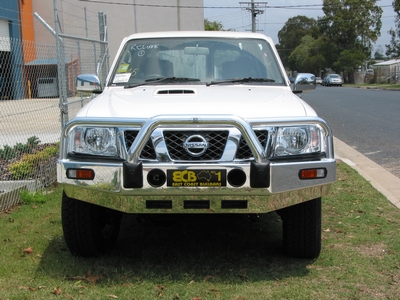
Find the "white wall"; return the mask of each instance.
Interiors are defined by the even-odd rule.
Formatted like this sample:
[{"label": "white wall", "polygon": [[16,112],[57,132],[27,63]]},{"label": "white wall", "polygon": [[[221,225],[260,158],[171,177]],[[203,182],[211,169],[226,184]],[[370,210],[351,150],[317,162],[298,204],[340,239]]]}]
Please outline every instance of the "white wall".
[{"label": "white wall", "polygon": [[[196,30],[204,30],[204,19],[203,0],[119,0],[115,2],[123,4],[104,4],[75,0],[57,0],[58,17],[60,21],[60,32],[71,35],[86,36],[86,28],[88,28],[88,38],[99,39],[98,11],[102,11],[107,16],[110,63],[113,60],[122,39],[127,36],[133,33],[151,31]],[[55,28],[53,0],[32,0],[33,12],[37,12],[53,29]],[[51,44],[55,43],[55,38],[36,18],[34,22],[35,30],[35,41],[41,43],[47,43]],[[178,8],[181,6],[190,6],[196,8]],[[84,8],[86,8],[86,16],[87,22],[85,22],[85,13]]]}]

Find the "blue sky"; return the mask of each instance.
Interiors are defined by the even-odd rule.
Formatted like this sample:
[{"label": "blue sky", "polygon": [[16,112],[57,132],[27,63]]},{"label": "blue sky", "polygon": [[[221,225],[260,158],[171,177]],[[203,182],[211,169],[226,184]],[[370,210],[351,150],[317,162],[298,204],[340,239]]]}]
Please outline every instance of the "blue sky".
[{"label": "blue sky", "polygon": [[[324,15],[322,11],[322,0],[291,1],[285,0],[268,0],[270,1],[255,0],[255,2],[267,3],[267,9],[264,4],[259,4],[259,8],[265,11],[257,16],[257,30],[271,37],[275,43],[278,43],[277,35],[279,31],[284,25],[289,18],[299,15],[303,15],[313,19]],[[217,21],[222,23],[225,29],[234,29],[237,31],[251,31],[251,14],[245,9],[250,6],[242,3],[250,3],[252,0],[204,0],[204,14],[207,19],[211,21]],[[378,0],[377,4],[383,8],[381,36],[375,44],[375,51],[380,46],[385,53],[385,44],[389,44],[390,40],[390,36],[387,32],[390,28],[394,28],[395,13],[392,6],[392,0]],[[305,6],[302,8],[291,8],[288,6],[298,6],[300,5]],[[275,6],[286,6],[283,8],[272,8]]]}]

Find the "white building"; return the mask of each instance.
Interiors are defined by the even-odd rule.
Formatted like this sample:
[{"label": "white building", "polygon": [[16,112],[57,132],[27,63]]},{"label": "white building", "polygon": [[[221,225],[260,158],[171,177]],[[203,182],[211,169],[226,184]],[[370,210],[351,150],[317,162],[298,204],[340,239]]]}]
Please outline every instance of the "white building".
[{"label": "white building", "polygon": [[[98,30],[99,32],[98,12],[103,12],[106,16],[106,21],[108,30],[109,52],[113,59],[122,39],[127,36],[134,33],[151,31],[196,30],[204,30],[204,17],[203,0],[192,0],[188,1],[178,0],[121,0],[115,1],[93,0],[57,0],[56,3],[60,25],[60,30],[71,35],[78,36],[86,36],[86,31],[88,38],[99,39]],[[52,0],[32,0],[32,5],[33,13],[37,13],[41,17],[54,29],[55,24],[54,19],[54,9]],[[35,42],[54,43],[54,37],[44,26],[40,21],[34,20]]]},{"label": "white building", "polygon": [[379,78],[381,82],[395,83],[399,83],[400,81],[400,59],[394,59],[386,61],[377,63],[373,65],[375,72]]}]

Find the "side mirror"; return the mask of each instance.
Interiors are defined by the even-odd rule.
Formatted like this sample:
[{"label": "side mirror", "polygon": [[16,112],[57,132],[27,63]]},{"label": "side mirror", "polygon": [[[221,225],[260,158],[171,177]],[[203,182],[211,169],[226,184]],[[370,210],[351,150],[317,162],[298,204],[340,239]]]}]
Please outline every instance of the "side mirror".
[{"label": "side mirror", "polygon": [[93,74],[81,74],[77,76],[76,83],[76,90],[80,92],[92,93],[99,94],[102,92],[102,89],[100,80],[97,75]]},{"label": "side mirror", "polygon": [[295,79],[293,83],[291,83],[291,86],[293,93],[299,93],[312,91],[316,89],[316,78],[314,74],[308,73],[299,73]]}]

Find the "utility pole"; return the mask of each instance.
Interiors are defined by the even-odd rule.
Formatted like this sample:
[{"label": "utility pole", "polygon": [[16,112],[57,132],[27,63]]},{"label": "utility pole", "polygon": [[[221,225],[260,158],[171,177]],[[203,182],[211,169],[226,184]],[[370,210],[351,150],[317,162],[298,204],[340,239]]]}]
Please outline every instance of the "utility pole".
[{"label": "utility pole", "polygon": [[241,4],[246,4],[250,6],[246,8],[244,8],[248,11],[250,11],[252,18],[252,32],[256,32],[257,31],[256,26],[256,18],[258,14],[263,14],[264,12],[264,10],[259,9],[259,4],[264,4],[265,6],[269,3],[267,2],[259,2],[255,3],[254,0],[251,0],[251,2],[238,2]]}]

